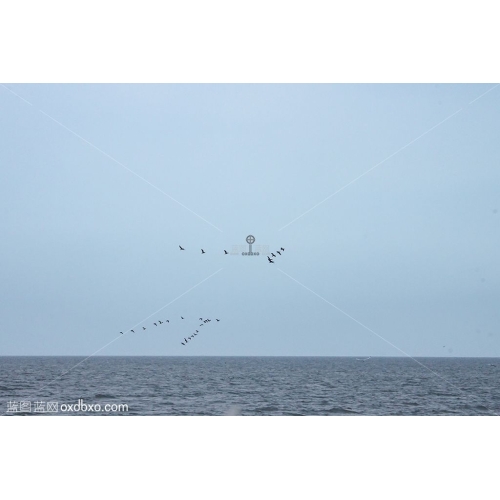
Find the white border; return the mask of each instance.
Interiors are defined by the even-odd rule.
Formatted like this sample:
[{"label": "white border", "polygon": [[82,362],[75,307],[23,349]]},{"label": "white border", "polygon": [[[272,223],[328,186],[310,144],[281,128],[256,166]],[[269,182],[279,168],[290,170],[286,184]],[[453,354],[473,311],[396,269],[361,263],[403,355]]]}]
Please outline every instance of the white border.
[{"label": "white border", "polygon": [[70,2],[50,0],[44,2],[26,1],[2,3],[0,22],[0,44],[2,51],[0,82],[210,82],[473,82],[496,83],[499,79],[497,48],[500,44],[495,2],[480,0],[472,4],[424,0],[412,3],[383,0],[376,2],[363,1],[339,2],[312,0],[308,2],[267,0],[240,2],[226,0],[170,2],[124,2],[102,1]]}]

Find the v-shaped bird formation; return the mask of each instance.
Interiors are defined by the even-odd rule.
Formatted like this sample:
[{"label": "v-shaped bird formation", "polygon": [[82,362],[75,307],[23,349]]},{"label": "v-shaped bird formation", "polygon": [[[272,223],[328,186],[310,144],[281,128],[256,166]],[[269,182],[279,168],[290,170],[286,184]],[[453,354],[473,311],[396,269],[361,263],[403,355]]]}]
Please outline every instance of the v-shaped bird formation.
[{"label": "v-shaped bird formation", "polygon": [[[189,337],[184,337],[181,343],[184,346],[196,336],[199,334],[199,330],[195,330]],[[164,320],[158,320],[152,323],[153,326],[158,327],[162,325],[166,325],[170,323],[169,318]],[[201,317],[197,320],[203,322],[198,326],[204,326],[208,324],[212,321],[210,318],[205,318]],[[146,326],[142,326],[142,331],[148,330]],[[181,316],[179,317],[181,321],[187,319]],[[189,318],[186,322],[186,324],[190,322],[194,322],[194,320],[189,320]],[[131,329],[130,332],[135,333],[135,329]],[[216,322],[220,322],[220,319],[216,318]],[[120,331],[119,333],[124,335],[124,332]]]}]

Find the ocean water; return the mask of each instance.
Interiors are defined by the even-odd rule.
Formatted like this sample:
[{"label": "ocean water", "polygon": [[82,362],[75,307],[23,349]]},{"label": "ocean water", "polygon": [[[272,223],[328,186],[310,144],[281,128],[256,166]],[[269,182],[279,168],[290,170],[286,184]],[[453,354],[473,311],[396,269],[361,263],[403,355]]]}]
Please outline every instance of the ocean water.
[{"label": "ocean water", "polygon": [[0,357],[0,413],[6,415],[244,415],[329,415],[333,416],[394,415],[500,415],[500,358],[417,358],[419,363],[409,358],[371,358],[365,361],[350,357],[92,357],[77,365],[84,357]]}]

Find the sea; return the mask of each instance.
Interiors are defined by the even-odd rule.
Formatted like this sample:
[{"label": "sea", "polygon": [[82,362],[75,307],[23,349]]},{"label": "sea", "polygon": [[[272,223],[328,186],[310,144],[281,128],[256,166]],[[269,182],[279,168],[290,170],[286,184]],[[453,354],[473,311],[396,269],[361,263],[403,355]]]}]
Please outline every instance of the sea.
[{"label": "sea", "polygon": [[31,357],[0,356],[0,414],[14,416],[72,416],[77,415],[100,416],[114,415],[245,416],[409,416],[413,415],[430,416],[494,416],[500,414],[500,362],[499,358],[305,357],[135,357],[95,356],[90,358],[65,356]]}]

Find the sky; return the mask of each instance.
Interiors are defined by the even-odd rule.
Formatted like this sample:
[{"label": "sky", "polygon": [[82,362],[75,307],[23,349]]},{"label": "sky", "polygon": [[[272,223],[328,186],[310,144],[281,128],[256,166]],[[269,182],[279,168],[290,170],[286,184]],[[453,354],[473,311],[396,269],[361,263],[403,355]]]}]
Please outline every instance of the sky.
[{"label": "sky", "polygon": [[[0,85],[0,355],[154,355],[327,356],[500,356],[500,235],[500,87],[490,84],[23,84]],[[265,256],[230,255],[251,234],[265,250],[286,249],[271,265]],[[180,341],[197,329],[203,331],[185,347]],[[171,321],[160,328],[152,326],[158,319]],[[201,329],[198,317],[213,319]]]}]

